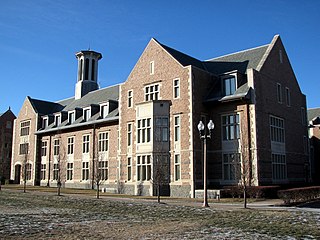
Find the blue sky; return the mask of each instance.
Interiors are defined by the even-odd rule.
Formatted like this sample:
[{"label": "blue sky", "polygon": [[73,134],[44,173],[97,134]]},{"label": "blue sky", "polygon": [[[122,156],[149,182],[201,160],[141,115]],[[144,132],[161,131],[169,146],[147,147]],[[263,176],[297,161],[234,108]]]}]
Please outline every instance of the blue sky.
[{"label": "blue sky", "polygon": [[77,74],[77,61],[74,55],[77,51],[91,49],[102,53],[103,57],[99,64],[99,85],[105,87],[125,81],[148,42],[153,37],[162,43],[199,59],[204,60],[242,50],[270,43],[275,34],[280,34],[303,93],[307,95],[308,108],[320,107],[319,93],[320,85],[320,78],[315,71],[320,67],[320,0],[286,0],[258,0],[224,1],[202,0],[197,1],[185,0],[140,1],[68,0],[0,0],[0,67],[1,73],[0,112],[5,112],[10,105],[14,113],[18,113],[26,97],[54,101],[73,96]]}]

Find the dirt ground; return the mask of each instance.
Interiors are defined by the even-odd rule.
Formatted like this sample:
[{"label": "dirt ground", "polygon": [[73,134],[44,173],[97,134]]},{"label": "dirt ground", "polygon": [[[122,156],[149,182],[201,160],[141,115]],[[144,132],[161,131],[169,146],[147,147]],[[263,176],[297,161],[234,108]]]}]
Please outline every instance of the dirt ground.
[{"label": "dirt ground", "polygon": [[201,208],[201,204],[179,201],[165,201],[159,204],[151,200],[132,198],[123,199],[103,196],[100,200],[91,195],[62,194],[64,196],[57,196],[53,193],[32,191],[25,193],[16,190],[4,189],[0,193],[0,239],[141,239],[320,239],[320,212],[307,210],[302,208],[282,208],[253,205],[248,209],[243,209],[236,204],[210,204],[211,208]]}]

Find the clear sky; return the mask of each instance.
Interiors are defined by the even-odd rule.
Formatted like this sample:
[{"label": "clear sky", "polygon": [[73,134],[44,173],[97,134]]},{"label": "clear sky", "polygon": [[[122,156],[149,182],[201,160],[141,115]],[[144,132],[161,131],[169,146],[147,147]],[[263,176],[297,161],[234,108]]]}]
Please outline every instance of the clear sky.
[{"label": "clear sky", "polygon": [[124,82],[152,36],[162,43],[194,57],[203,60],[270,43],[275,34],[280,34],[303,93],[307,95],[308,108],[320,107],[320,78],[317,72],[320,67],[320,1],[316,0],[242,0],[226,1],[210,0],[163,0],[159,1],[141,0],[105,0],[0,0],[0,69],[1,73],[0,112],[5,112],[9,106],[17,115],[27,95],[41,100],[56,101],[73,96],[77,74],[77,62],[75,55],[76,51],[91,49],[102,53],[103,57],[99,64],[99,85],[104,87]]}]

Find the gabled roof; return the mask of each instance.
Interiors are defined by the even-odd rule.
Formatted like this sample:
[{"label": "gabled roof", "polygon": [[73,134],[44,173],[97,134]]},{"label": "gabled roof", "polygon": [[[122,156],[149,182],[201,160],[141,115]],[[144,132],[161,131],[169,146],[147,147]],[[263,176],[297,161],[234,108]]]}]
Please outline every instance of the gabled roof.
[{"label": "gabled roof", "polygon": [[269,45],[266,45],[246,50],[231,54],[215,58],[208,60],[204,63],[209,71],[216,74],[223,74],[221,73],[237,70],[242,73],[245,73],[247,69],[254,68],[252,69],[257,69],[257,68],[267,49]]},{"label": "gabled roof", "polygon": [[320,117],[320,108],[311,108],[313,109],[308,109],[307,111],[308,121],[311,121],[318,117]]},{"label": "gabled roof", "polygon": [[65,111],[73,110],[76,108],[82,108],[88,106],[92,104],[97,104],[109,101],[110,100],[118,101],[119,97],[119,85],[116,85],[109,87],[90,92],[82,97],[82,98],[76,100],[73,98],[71,98],[64,100],[56,102],[60,104],[65,104],[65,107],[62,109]]},{"label": "gabled roof", "polygon": [[28,99],[32,105],[35,111],[40,114],[46,115],[51,113],[60,111],[62,110],[64,106],[60,104],[52,102],[35,99],[32,98],[28,96]]},{"label": "gabled roof", "polygon": [[191,65],[206,71],[217,75],[236,70],[242,73],[245,73],[247,69],[252,68],[256,69],[261,61],[269,46],[269,44],[262,46],[230,54],[223,56],[217,57],[206,61],[202,61],[188,55],[179,51],[169,47],[161,43],[154,39],[158,44],[162,47],[175,59],[183,66]]}]

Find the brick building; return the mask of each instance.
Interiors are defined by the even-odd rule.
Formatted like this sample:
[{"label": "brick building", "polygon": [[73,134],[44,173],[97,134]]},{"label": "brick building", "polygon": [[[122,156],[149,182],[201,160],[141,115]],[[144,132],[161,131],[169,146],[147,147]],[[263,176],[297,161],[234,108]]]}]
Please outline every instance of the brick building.
[{"label": "brick building", "polygon": [[207,143],[208,175],[209,188],[217,188],[238,183],[244,164],[249,166],[251,182],[256,185],[288,184],[305,183],[310,176],[307,139],[306,98],[301,92],[280,37],[276,35],[269,44],[205,61],[196,59],[151,39],[125,82],[121,84],[99,90],[97,83],[97,67],[102,54],[91,51],[82,51],[76,54],[78,61],[78,80],[76,86],[75,97],[57,102],[47,102],[27,97],[15,123],[14,145],[11,178],[21,182],[21,168],[26,165],[28,184],[55,186],[60,179],[64,187],[90,188],[95,186],[95,180],[102,179],[101,185],[109,191],[148,195],[155,195],[155,185],[161,184],[163,193],[173,196],[195,197],[195,190],[203,188],[203,156],[202,145],[197,127],[200,120],[206,124],[212,119],[215,125],[211,141]]},{"label": "brick building", "polygon": [[310,148],[310,159],[312,173],[311,171],[311,177],[312,181],[316,184],[320,184],[320,108],[314,108],[312,109],[308,109],[309,134]]},{"label": "brick building", "polygon": [[16,117],[13,113],[10,108],[5,112],[0,114],[0,181],[9,180],[10,178],[11,157],[12,151],[12,144],[13,126],[13,122]]}]

